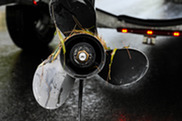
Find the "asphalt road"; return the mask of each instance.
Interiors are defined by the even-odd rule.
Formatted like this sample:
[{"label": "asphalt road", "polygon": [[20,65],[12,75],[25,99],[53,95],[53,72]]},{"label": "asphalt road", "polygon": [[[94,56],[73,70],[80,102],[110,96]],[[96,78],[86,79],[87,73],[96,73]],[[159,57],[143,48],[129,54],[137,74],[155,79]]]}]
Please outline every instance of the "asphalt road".
[{"label": "asphalt road", "polygon": [[[124,88],[116,88],[100,80],[91,80],[85,81],[83,101],[83,121],[182,121],[182,102],[181,73],[182,63],[181,52],[182,38],[168,37],[158,37],[155,46],[147,45],[143,45],[142,42],[143,37],[139,35],[125,34],[117,33],[116,30],[103,29],[99,29],[100,34],[111,48],[127,46],[141,50],[148,56],[150,63],[150,67],[146,76],[137,83],[131,86]],[[78,91],[78,81],[75,85],[70,96],[64,105],[60,108],[56,110],[46,110],[39,106],[33,97],[32,88],[32,78],[37,65],[49,55],[55,46],[58,40],[56,36],[49,48],[37,51],[32,53],[23,51],[14,45],[9,36],[5,25],[0,31],[0,121],[75,121],[78,115],[77,111]],[[114,7],[113,1],[106,0],[103,2],[102,0],[98,0],[96,6],[103,8],[102,9],[110,11],[116,14],[124,13],[133,16],[145,18],[172,18],[181,17],[182,5],[177,5],[157,0],[143,2],[146,0],[136,0],[115,2],[116,7]]]}]

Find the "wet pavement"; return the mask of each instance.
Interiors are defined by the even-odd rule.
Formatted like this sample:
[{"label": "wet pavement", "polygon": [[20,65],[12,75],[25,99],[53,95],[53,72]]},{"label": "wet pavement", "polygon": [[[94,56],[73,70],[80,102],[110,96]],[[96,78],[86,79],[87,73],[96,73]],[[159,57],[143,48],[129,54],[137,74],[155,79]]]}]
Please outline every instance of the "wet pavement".
[{"label": "wet pavement", "polygon": [[[157,37],[156,46],[144,45],[142,43],[143,36],[137,35],[116,33],[116,30],[104,29],[99,29],[100,34],[111,48],[127,46],[141,50],[148,56],[150,63],[150,67],[148,72],[145,77],[135,84],[125,88],[120,88],[114,87],[100,80],[95,79],[86,81],[85,82],[83,101],[83,121],[182,121],[182,102],[181,73],[182,63],[181,52],[182,38],[166,37]],[[5,26],[0,31],[0,121],[75,121],[78,115],[77,111],[78,91],[78,80],[76,83],[69,98],[63,106],[56,110],[46,110],[39,106],[33,97],[32,88],[32,78],[37,65],[49,55],[58,41],[57,36],[48,48],[42,49],[32,53],[23,51],[14,45],[9,36]],[[182,5],[177,5],[157,0],[143,2],[146,0],[133,0],[129,3],[125,1],[119,1],[120,5],[116,3],[116,7],[113,7],[110,0],[106,0],[103,2],[100,0],[95,5],[112,12],[116,14],[123,13],[138,17],[147,18],[174,18],[182,16]],[[6,18],[1,18],[0,23]],[[0,11],[2,17],[4,13]]]}]

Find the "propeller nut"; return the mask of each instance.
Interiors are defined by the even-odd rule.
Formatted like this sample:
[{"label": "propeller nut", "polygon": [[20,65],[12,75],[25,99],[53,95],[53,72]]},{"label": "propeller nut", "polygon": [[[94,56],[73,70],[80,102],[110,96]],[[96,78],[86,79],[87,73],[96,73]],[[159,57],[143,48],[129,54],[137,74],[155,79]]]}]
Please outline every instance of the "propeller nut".
[{"label": "propeller nut", "polygon": [[84,50],[80,51],[79,51],[77,55],[77,60],[82,63],[87,62],[89,58],[89,54]]}]

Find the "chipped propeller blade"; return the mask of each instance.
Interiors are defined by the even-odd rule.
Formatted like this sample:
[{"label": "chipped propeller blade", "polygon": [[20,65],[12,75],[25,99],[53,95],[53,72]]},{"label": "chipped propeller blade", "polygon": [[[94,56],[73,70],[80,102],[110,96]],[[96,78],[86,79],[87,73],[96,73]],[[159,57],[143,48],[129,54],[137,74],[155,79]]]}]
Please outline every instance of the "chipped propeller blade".
[{"label": "chipped propeller blade", "polygon": [[71,90],[74,84],[75,80],[75,79],[67,75],[64,71],[60,63],[60,58],[59,56],[52,62],[45,61],[40,65],[39,65],[34,75],[33,84],[33,91],[36,101],[43,107],[47,109],[54,109],[58,108],[65,102],[68,97]]},{"label": "chipped propeller blade", "polygon": [[104,80],[114,85],[125,86],[133,83],[141,79],[146,73],[149,67],[149,63],[148,59],[145,54],[137,50],[128,48],[127,50],[126,48],[124,49],[111,50],[107,51],[107,55],[105,67],[103,69],[99,74]]}]

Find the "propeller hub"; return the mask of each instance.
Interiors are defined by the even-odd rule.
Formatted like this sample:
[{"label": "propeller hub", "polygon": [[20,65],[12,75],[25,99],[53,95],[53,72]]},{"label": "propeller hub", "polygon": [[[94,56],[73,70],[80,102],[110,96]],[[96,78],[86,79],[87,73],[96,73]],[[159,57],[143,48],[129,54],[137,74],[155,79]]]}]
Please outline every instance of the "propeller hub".
[{"label": "propeller hub", "polygon": [[75,78],[90,78],[99,73],[105,65],[105,56],[106,56],[104,48],[100,42],[97,38],[91,35],[87,34],[77,34],[79,35],[74,35],[65,41],[66,53],[64,56],[63,51],[61,51],[60,55],[61,59],[61,63],[63,66],[65,71],[71,76]]},{"label": "propeller hub", "polygon": [[78,44],[74,45],[70,52],[70,58],[72,63],[76,66],[80,68],[86,68],[91,66],[94,62],[96,57],[95,58],[96,54],[96,53],[93,47],[93,46],[88,43],[84,42],[79,42],[81,43],[76,43]]}]

